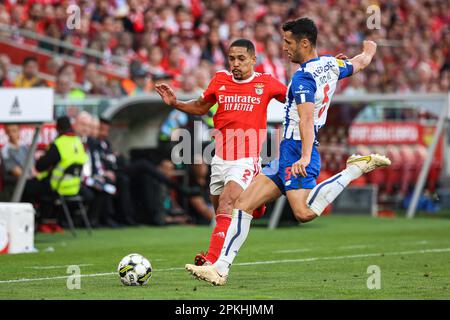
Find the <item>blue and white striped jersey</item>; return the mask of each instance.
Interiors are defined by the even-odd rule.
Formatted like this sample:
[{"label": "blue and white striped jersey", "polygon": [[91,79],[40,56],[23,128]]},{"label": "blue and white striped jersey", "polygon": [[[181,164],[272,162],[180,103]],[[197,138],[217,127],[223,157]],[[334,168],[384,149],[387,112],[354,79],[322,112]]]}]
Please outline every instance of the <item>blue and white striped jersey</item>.
[{"label": "blue and white striped jersey", "polygon": [[286,102],[285,106],[284,133],[283,135],[284,139],[288,139],[301,140],[299,125],[299,115],[297,105],[309,102],[313,102],[315,106],[314,115],[314,125],[316,136],[315,144],[318,144],[317,137],[318,130],[325,125],[327,114],[330,104],[331,98],[335,91],[338,80],[352,75],[353,71],[353,65],[347,60],[341,60],[331,56],[319,56],[300,65],[299,69],[295,72],[288,87]]}]

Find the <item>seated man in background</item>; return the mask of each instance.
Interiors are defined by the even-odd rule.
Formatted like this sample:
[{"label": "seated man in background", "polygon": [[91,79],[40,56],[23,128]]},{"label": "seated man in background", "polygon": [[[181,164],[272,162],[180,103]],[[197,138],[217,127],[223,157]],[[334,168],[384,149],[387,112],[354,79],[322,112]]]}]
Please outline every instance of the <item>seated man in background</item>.
[{"label": "seated man in background", "polygon": [[[56,129],[59,135],[48,148],[45,154],[37,160],[35,167],[38,172],[38,178],[40,186],[36,191],[34,195],[41,203],[41,216],[42,222],[38,229],[43,232],[55,232],[62,231],[54,212],[51,208],[45,206],[44,204],[53,205],[51,199],[57,194],[65,196],[71,196],[79,194],[81,185],[81,167],[89,160],[80,138],[74,132],[69,118],[64,116],[57,119]],[[42,203],[44,199],[49,203]]]},{"label": "seated man in background", "polygon": [[93,123],[95,125],[93,118],[89,113],[82,111],[76,116],[74,127],[76,132],[83,142],[87,152],[89,161],[83,167],[83,182],[89,191],[94,194],[92,203],[89,207],[88,215],[91,221],[92,227],[109,227],[116,228],[120,226],[114,219],[115,213],[113,198],[116,192],[115,186],[110,179],[105,176],[100,157],[100,152],[98,142],[96,138],[92,136],[93,131]]},{"label": "seated man in background", "polygon": [[116,215],[120,223],[127,225],[136,225],[135,216],[135,212],[130,192],[130,179],[126,173],[119,167],[119,161],[121,160],[118,155],[113,150],[108,138],[110,127],[110,121],[106,119],[100,119],[99,123],[98,134],[96,135],[98,143],[98,148],[100,155],[100,159],[104,169],[104,175],[108,177],[112,181],[113,181],[117,188],[117,192],[114,201],[117,215]]},{"label": "seated man in background", "polygon": [[[9,197],[12,195],[12,191],[20,176],[22,176],[29,147],[23,144],[20,144],[20,126],[17,124],[9,124],[5,126],[5,132],[8,137],[8,141],[2,149],[1,154],[3,162],[3,172],[2,172],[5,189],[3,192],[5,192],[4,196]],[[35,176],[36,172],[32,168],[26,174],[27,176],[27,182],[24,189],[24,193],[21,199],[26,202],[33,202],[31,196],[35,192],[33,191],[36,186],[35,180],[31,179]],[[34,160],[32,167],[34,167]],[[10,199],[4,199],[5,201]]]}]

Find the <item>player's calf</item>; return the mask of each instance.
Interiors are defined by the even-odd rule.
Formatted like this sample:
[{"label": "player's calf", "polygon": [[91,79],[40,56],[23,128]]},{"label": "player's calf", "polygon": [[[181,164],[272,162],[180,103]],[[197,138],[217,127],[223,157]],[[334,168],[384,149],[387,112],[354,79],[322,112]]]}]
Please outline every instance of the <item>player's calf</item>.
[{"label": "player's calf", "polygon": [[310,189],[294,189],[286,191],[286,194],[294,216],[299,222],[305,223],[315,219],[318,215],[310,209],[307,205],[307,199],[310,193]]},{"label": "player's calf", "polygon": [[314,220],[317,216],[315,213],[306,211],[297,211],[293,213],[295,214],[294,215],[297,220],[298,221],[304,223]]},{"label": "player's calf", "polygon": [[315,213],[319,215],[323,212],[328,205],[333,202],[336,198],[350,183],[352,181],[360,177],[362,174],[370,172],[377,168],[389,166],[391,162],[387,157],[377,154],[371,154],[366,156],[356,155],[352,155],[347,161],[347,165],[346,169],[316,186],[310,193],[306,201],[307,206]]}]

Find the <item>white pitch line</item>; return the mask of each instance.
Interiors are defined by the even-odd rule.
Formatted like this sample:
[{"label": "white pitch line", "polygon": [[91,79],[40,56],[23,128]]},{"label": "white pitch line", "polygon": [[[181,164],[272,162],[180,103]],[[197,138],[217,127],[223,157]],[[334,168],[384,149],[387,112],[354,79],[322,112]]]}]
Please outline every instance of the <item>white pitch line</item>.
[{"label": "white pitch line", "polygon": [[364,249],[370,247],[374,247],[370,245],[350,245],[348,246],[342,246],[338,248],[344,250],[353,249]]},{"label": "white pitch line", "polygon": [[273,253],[295,253],[311,251],[313,249],[309,249],[305,248],[303,249],[297,249],[285,250],[273,251]]},{"label": "white pitch line", "polygon": [[233,264],[235,265],[239,265],[243,266],[252,265],[273,264],[280,263],[306,262],[321,260],[332,260],[347,259],[356,258],[377,257],[384,256],[405,255],[422,253],[450,252],[450,248],[443,248],[441,249],[429,249],[413,251],[391,252],[378,253],[364,254],[348,255],[342,256],[318,257],[298,259],[275,260],[269,261],[259,261],[244,263]]},{"label": "white pitch line", "polygon": [[[384,256],[407,255],[416,254],[435,253],[450,252],[450,248],[437,248],[435,249],[427,249],[411,251],[391,252],[387,252],[351,255],[339,256],[319,257],[315,257],[299,259],[280,260],[264,261],[258,261],[243,263],[239,263],[233,265],[235,266],[245,266],[258,265],[269,264],[292,263],[306,262],[324,260],[329,260],[352,259],[356,258],[379,257]],[[67,279],[70,275],[66,276],[63,276],[40,278],[23,279],[7,280],[1,280],[0,284],[5,283],[30,282],[35,281],[40,281],[60,279]],[[89,274],[85,275],[81,274],[80,277],[94,277],[116,275],[116,272],[107,273]],[[184,268],[177,267],[175,268],[158,269],[153,271],[173,271],[184,270]]]},{"label": "white pitch line", "polygon": [[[73,275],[68,275],[66,276],[47,277],[43,278],[32,278],[28,279],[26,278],[10,280],[2,280],[1,279],[0,284],[5,283],[29,282],[36,281],[54,280],[57,279],[66,279],[71,276],[74,277]],[[117,275],[117,272],[111,272],[107,273],[87,274],[80,274],[80,277],[95,277],[104,276]],[[156,271],[174,271],[183,270],[185,269],[180,267],[176,267],[174,268],[170,268],[153,270],[153,272]]]},{"label": "white pitch line", "polygon": [[[51,269],[66,268],[70,266],[72,265],[61,265],[63,266],[36,266],[26,267],[24,268],[33,269],[42,270]],[[74,265],[75,265],[79,267],[91,266],[94,264],[71,264]]]},{"label": "white pitch line", "polygon": [[413,242],[413,244],[427,244],[430,242],[427,240],[423,240],[421,241]]},{"label": "white pitch line", "polygon": [[[70,276],[74,277],[72,276],[74,275],[70,275],[66,276],[58,276],[54,277],[38,278],[33,278],[29,279],[23,278],[24,279],[6,280],[0,281],[0,285],[2,283],[12,283],[23,282],[42,281],[49,280],[62,279],[66,279]],[[89,274],[85,275],[81,274],[80,277],[94,277],[110,275],[117,274],[114,272],[109,272],[111,273],[107,273]]]}]

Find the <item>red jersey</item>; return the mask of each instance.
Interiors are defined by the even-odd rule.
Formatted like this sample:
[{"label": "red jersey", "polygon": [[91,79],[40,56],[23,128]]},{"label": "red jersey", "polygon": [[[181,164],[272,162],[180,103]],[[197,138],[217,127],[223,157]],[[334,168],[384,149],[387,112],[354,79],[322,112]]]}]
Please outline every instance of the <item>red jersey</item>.
[{"label": "red jersey", "polygon": [[205,101],[219,104],[213,119],[215,128],[214,138],[216,141],[216,155],[225,160],[235,160],[247,157],[259,157],[261,147],[266,138],[267,132],[267,108],[270,101],[273,98],[283,103],[285,102],[287,87],[269,74],[256,72],[249,78],[245,80],[235,80],[231,72],[225,71],[218,71],[203,94],[202,96]]}]

